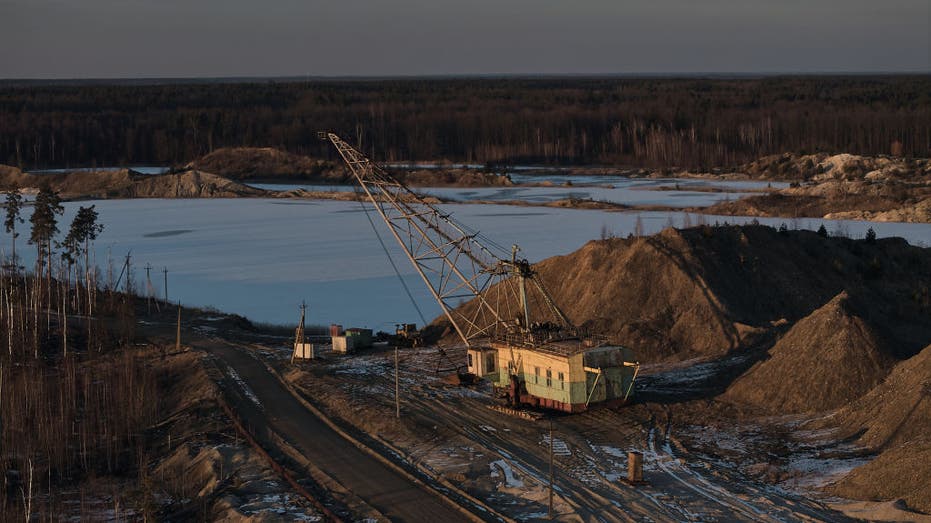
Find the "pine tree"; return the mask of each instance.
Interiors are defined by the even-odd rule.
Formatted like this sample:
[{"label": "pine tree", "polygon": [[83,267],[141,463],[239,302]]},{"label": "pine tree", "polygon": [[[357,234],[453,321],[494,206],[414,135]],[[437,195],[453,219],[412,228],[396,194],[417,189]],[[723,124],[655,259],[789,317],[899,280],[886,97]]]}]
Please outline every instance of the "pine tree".
[{"label": "pine tree", "polygon": [[16,238],[20,235],[16,230],[16,226],[17,222],[21,224],[25,222],[20,216],[22,205],[22,197],[17,190],[10,190],[6,192],[5,207],[6,209],[4,225],[6,232],[11,235],[12,243],[12,252],[11,263],[14,267],[16,264]]},{"label": "pine tree", "polygon": [[36,245],[38,254],[37,261],[37,267],[41,267],[43,256],[47,255],[46,262],[48,269],[48,279],[51,279],[51,252],[52,240],[58,233],[57,217],[64,213],[59,195],[47,186],[42,186],[36,197],[33,213],[30,218],[31,232],[29,243]]},{"label": "pine tree", "polygon": [[[72,222],[68,233],[61,245],[64,250],[61,257],[69,264],[69,276],[71,271],[71,266],[76,263],[78,256],[84,255],[84,270],[85,288],[87,292],[87,307],[86,316],[91,317],[93,310],[92,283],[90,278],[89,255],[90,243],[97,238],[104,228],[103,224],[97,223],[98,215],[93,204],[89,207],[80,207]],[[91,337],[89,330],[88,340]]]},{"label": "pine tree", "polygon": [[76,263],[78,257],[83,255],[85,268],[87,270],[89,245],[91,241],[95,240],[104,228],[102,224],[97,223],[98,215],[93,204],[89,207],[80,207],[72,222],[68,233],[61,245],[65,249],[61,257],[70,264]]}]

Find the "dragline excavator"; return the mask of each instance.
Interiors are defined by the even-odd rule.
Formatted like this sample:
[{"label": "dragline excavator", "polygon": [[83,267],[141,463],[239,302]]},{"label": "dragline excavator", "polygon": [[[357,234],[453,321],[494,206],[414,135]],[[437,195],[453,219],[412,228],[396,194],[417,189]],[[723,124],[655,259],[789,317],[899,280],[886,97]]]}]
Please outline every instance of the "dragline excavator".
[{"label": "dragline excavator", "polygon": [[325,132],[318,135],[333,144],[369,202],[384,222],[441,308],[451,327],[466,346],[468,376],[490,379],[513,405],[529,405],[571,412],[586,410],[592,404],[605,402],[622,403],[629,399],[639,367],[628,348],[608,344],[606,338],[585,332],[574,325],[555,302],[532,265],[520,256],[520,248],[515,245],[508,249],[453,219],[333,133]]}]

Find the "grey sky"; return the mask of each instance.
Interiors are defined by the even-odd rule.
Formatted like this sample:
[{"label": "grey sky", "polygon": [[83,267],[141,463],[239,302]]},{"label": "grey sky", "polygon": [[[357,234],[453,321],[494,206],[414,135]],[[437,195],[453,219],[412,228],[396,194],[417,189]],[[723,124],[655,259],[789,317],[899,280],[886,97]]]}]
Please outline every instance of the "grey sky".
[{"label": "grey sky", "polygon": [[265,2],[238,0],[0,0],[0,78],[41,78],[340,75],[728,72],[930,72],[929,35],[931,28],[930,0],[543,0],[273,0]]}]

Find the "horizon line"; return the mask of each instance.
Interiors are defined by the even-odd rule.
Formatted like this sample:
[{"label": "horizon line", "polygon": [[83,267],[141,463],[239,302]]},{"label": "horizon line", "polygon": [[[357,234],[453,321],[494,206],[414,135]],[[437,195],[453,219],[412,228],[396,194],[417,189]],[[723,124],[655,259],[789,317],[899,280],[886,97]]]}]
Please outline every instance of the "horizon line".
[{"label": "horizon line", "polygon": [[193,83],[198,81],[234,83],[244,82],[359,81],[409,80],[528,79],[612,79],[617,78],[640,79],[747,79],[773,77],[838,77],[845,76],[858,77],[881,76],[893,77],[914,76],[931,76],[931,70],[921,71],[851,71],[819,71],[711,72],[643,72],[621,73],[482,73],[359,75],[243,75],[217,76],[111,76],[89,77],[40,77],[0,78],[0,84],[76,83],[80,82],[95,83],[115,83],[128,82],[166,83],[177,82]]}]

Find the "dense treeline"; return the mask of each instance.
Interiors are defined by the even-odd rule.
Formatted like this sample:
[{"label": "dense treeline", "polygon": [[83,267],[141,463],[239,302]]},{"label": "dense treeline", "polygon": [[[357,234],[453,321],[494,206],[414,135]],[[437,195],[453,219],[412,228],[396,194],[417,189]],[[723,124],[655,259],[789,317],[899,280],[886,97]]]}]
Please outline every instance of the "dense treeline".
[{"label": "dense treeline", "polygon": [[218,82],[165,84],[12,83],[0,88],[0,162],[28,168],[132,164],[181,164],[223,146],[274,146],[298,153],[325,156],[333,154],[315,136],[316,130],[334,129],[387,161],[444,159],[469,162],[605,163],[652,166],[710,167],[735,165],[769,154],[785,152],[848,152],[858,154],[900,154],[922,157],[931,155],[931,76],[772,77],[751,79],[565,79],[433,79],[239,83]]}]

